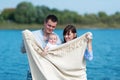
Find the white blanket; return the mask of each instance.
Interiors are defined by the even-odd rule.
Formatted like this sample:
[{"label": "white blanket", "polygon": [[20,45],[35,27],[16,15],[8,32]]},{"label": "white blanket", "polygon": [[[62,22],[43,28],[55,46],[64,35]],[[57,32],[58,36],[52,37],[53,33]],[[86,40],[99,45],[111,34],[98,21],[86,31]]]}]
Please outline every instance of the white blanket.
[{"label": "white blanket", "polygon": [[31,31],[27,30],[24,30],[23,33],[23,38],[25,46],[27,53],[28,59],[33,80],[87,80],[86,75],[86,63],[84,57],[84,53],[87,46],[87,39],[85,35],[88,34],[89,34],[89,32],[84,34],[81,36],[73,40],[66,43],[62,44],[57,47],[53,49],[48,51],[48,55],[44,57],[43,58],[40,54],[43,50],[35,40],[34,36]]}]

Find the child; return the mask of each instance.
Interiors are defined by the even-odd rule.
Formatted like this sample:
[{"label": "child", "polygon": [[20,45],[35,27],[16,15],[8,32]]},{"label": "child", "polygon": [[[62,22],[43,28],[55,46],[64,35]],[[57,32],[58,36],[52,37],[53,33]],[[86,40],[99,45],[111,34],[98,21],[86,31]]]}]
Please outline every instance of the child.
[{"label": "child", "polygon": [[49,50],[57,46],[57,39],[58,41],[56,34],[52,33],[51,33],[48,38],[48,42],[44,49],[45,50]]},{"label": "child", "polygon": [[48,42],[44,49],[44,51],[40,54],[43,56],[47,55],[47,51],[51,49],[56,47],[57,46],[57,42],[58,38],[57,40],[57,35],[53,33],[51,33],[48,38]]}]

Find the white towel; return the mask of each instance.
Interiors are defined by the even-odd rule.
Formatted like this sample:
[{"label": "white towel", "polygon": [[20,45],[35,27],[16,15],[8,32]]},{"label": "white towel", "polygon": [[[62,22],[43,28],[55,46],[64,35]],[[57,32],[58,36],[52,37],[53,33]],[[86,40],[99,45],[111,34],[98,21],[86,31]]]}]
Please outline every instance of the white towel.
[{"label": "white towel", "polygon": [[23,33],[23,38],[25,46],[27,53],[28,59],[33,80],[87,80],[86,71],[86,63],[84,57],[84,53],[87,46],[87,41],[86,34],[90,34],[88,33],[86,33],[79,37],[66,43],[62,44],[57,47],[53,49],[48,51],[48,55],[47,55],[44,57],[43,58],[40,54],[43,50],[38,44],[35,40],[34,36],[31,31],[27,30],[24,30]]}]

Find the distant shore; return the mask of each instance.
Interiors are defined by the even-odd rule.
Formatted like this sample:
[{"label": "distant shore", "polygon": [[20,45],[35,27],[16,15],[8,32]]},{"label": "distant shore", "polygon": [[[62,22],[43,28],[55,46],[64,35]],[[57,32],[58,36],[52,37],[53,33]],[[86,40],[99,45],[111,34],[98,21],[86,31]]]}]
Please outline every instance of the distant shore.
[{"label": "distant shore", "polygon": [[[43,24],[20,24],[9,22],[3,22],[1,23],[0,21],[0,29],[9,29],[7,30],[12,29],[20,30],[27,29],[38,29],[43,28]],[[115,26],[114,25],[112,26],[108,26],[104,24],[100,24],[88,25],[74,24],[72,25],[75,25],[77,29],[112,29],[110,28],[115,29],[120,29],[120,26],[119,25]],[[58,29],[64,29],[64,27],[68,24],[60,25],[58,23],[57,28]]]}]

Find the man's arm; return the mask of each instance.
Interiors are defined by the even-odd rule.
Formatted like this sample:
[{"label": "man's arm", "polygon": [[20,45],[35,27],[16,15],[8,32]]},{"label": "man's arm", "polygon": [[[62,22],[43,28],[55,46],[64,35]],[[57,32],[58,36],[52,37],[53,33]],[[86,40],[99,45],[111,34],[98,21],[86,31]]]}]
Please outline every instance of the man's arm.
[{"label": "man's arm", "polygon": [[22,53],[26,53],[26,51],[24,43],[22,41],[21,51]]}]

